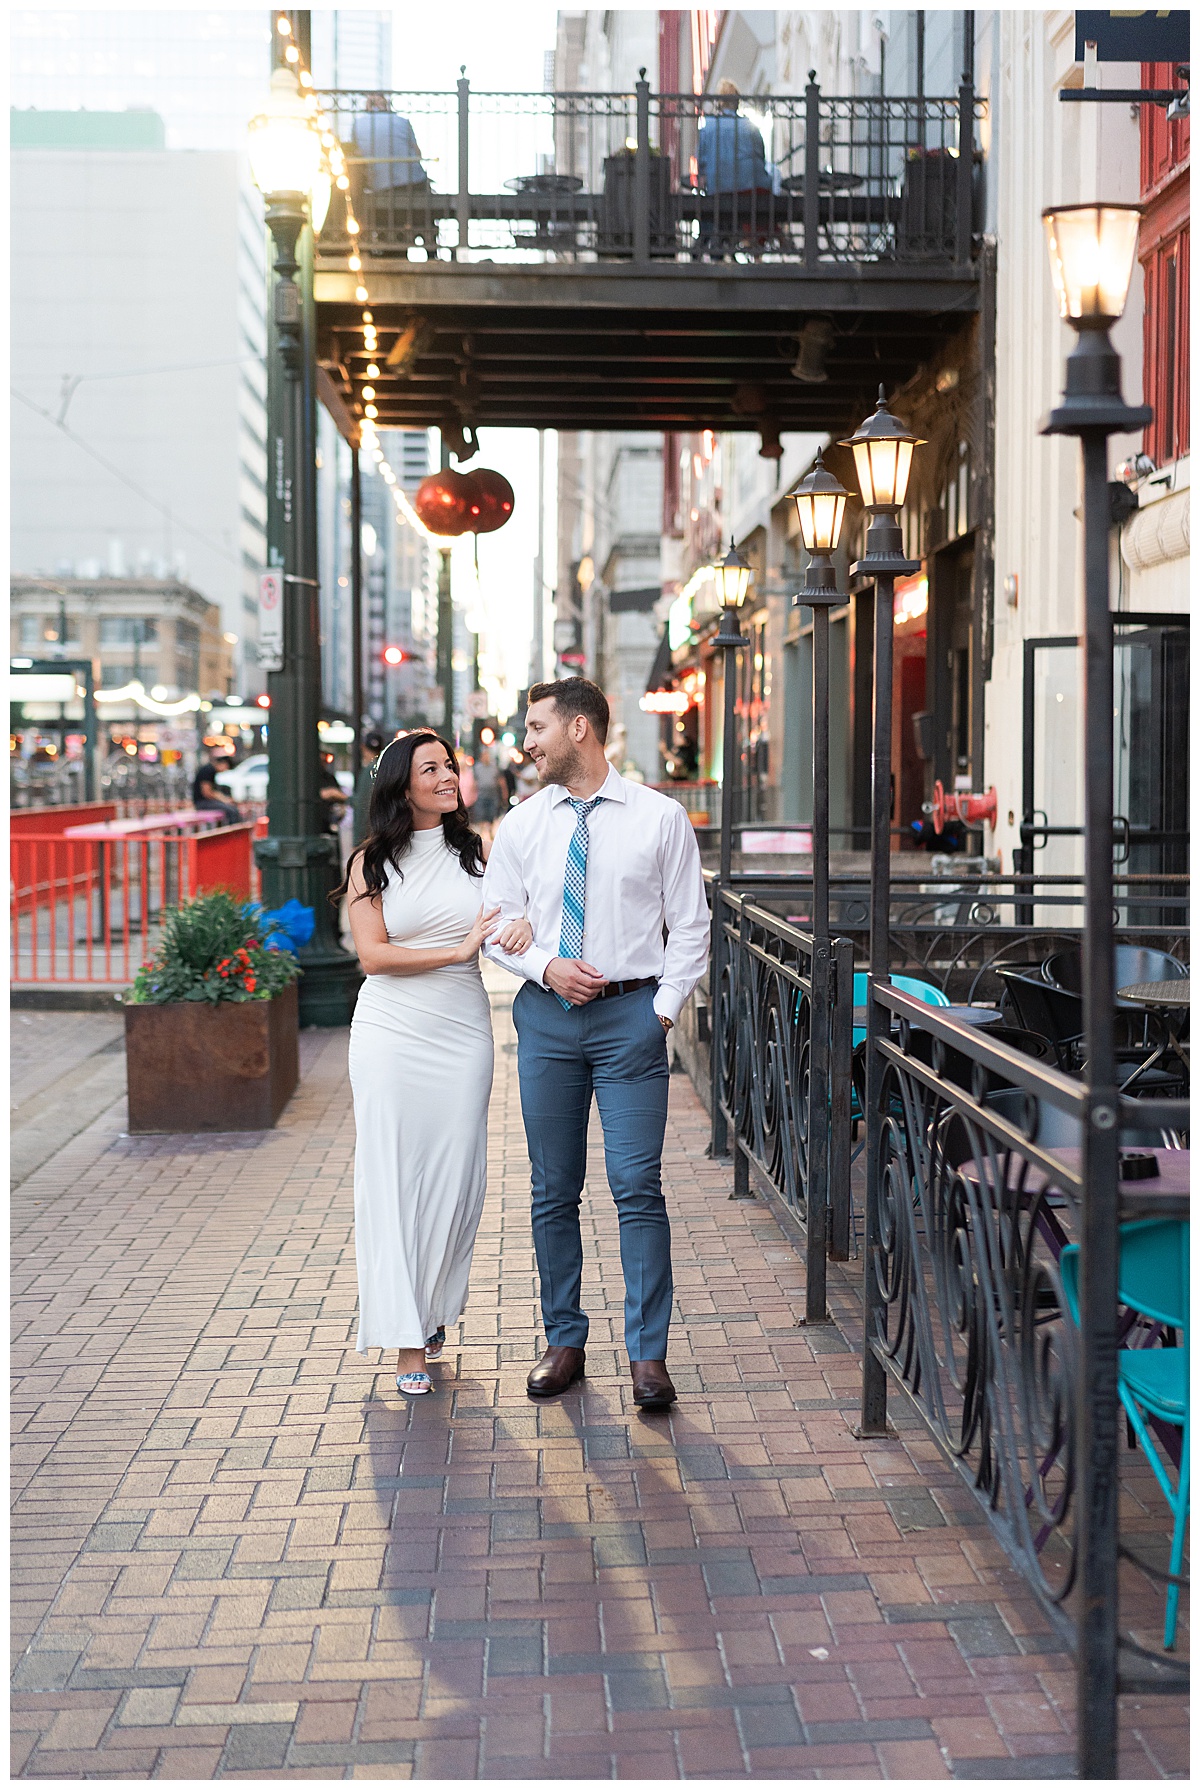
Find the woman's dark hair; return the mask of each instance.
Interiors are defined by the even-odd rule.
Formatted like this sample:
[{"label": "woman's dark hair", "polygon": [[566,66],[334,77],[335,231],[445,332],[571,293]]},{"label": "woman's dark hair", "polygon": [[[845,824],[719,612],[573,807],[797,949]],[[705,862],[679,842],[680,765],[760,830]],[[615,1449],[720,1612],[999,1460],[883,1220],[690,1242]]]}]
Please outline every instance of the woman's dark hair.
[{"label": "woman's dark hair", "polygon": [[[442,745],[458,773],[458,761],[452,745],[433,730],[422,730],[392,741],[376,759],[370,800],[368,836],[350,856],[346,880],[331,898],[338,901],[346,893],[354,860],[361,855],[366,898],[382,895],[389,865],[402,877],[401,859],[407,854],[414,830],[412,810],[407,796],[416,749],[429,744]],[[472,876],[482,877],[484,866],[482,840],[472,829],[460,794],[456,810],[441,818],[445,843],[457,853],[464,869]]]}]

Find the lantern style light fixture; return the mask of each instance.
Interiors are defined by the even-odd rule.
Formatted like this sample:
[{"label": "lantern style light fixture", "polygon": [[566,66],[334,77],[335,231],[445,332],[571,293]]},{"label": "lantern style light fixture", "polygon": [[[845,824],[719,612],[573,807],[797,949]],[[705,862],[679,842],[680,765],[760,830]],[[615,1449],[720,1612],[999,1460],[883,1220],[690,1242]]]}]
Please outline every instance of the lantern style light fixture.
[{"label": "lantern style light fixture", "polygon": [[739,613],[746,599],[751,577],[751,566],[738,551],[731,536],[729,550],[715,568],[715,582],[722,609],[721,629],[717,639],[718,644],[731,640],[740,643],[742,638],[739,623]]},{"label": "lantern style light fixture", "polygon": [[924,442],[887,409],[884,386],[880,383],[876,411],[861,423],[854,435],[839,444],[852,449],[864,507],[871,513],[891,511],[895,515],[904,506],[914,448]]},{"label": "lantern style light fixture", "polygon": [[303,97],[298,79],[290,68],[280,67],[274,71],[266,110],[251,121],[249,128],[249,155],[254,182],[268,199],[283,194],[309,195],[317,182],[323,158],[321,138],[310,101]]},{"label": "lantern style light fixture", "polygon": [[1076,342],[1067,359],[1063,400],[1043,422],[1042,433],[1076,434],[1093,429],[1106,429],[1109,433],[1130,431],[1141,426],[1144,407],[1128,407],[1122,397],[1120,359],[1110,339],[1109,328],[1123,314],[1136,255],[1141,207],[1133,205],[1082,204],[1047,208],[1043,213],[1053,283],[1061,316],[1076,332]]},{"label": "lantern style light fixture", "polygon": [[1142,208],[1135,205],[1080,204],[1049,208],[1043,212],[1052,276],[1062,318],[1076,328],[1105,328],[1123,314],[1132,273]]},{"label": "lantern style light fixture", "polygon": [[836,574],[831,557],[839,545],[848,492],[824,466],[822,453],[818,453],[814,468],[790,493],[795,504],[803,543],[810,557],[803,590],[793,600],[793,606],[802,605],[806,593],[836,596]]}]

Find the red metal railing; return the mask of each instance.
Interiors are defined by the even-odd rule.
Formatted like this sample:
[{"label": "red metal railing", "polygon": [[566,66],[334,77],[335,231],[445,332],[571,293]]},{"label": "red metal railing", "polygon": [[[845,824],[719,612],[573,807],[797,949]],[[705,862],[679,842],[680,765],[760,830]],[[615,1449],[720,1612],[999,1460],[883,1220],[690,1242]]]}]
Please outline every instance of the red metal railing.
[{"label": "red metal railing", "polygon": [[139,966],[153,953],[163,912],[203,892],[221,887],[246,900],[258,896],[251,849],[256,825],[248,822],[199,834],[79,839],[52,832],[12,836],[10,848],[11,963],[13,984],[78,983],[121,984],[131,981]]}]

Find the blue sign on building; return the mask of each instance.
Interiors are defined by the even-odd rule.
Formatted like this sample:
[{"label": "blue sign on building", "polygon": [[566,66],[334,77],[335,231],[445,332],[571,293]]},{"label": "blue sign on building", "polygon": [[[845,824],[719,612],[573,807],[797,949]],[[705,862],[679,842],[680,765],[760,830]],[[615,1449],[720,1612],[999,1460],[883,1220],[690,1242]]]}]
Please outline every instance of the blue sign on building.
[{"label": "blue sign on building", "polygon": [[1076,11],[1075,61],[1084,61],[1084,43],[1093,41],[1097,47],[1097,60],[1113,62],[1188,62],[1190,58],[1190,13],[1186,10],[1147,10],[1138,11]]}]

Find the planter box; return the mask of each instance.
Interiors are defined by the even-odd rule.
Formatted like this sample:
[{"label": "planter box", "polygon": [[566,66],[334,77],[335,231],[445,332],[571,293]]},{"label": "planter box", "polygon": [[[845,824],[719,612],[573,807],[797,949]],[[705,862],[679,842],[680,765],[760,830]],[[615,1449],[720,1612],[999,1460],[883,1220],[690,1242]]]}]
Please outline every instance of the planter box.
[{"label": "planter box", "polygon": [[130,1134],[256,1130],[272,1128],[298,1084],[298,985],[294,982],[270,1001],[202,1003],[132,1004],[124,1008]]}]

